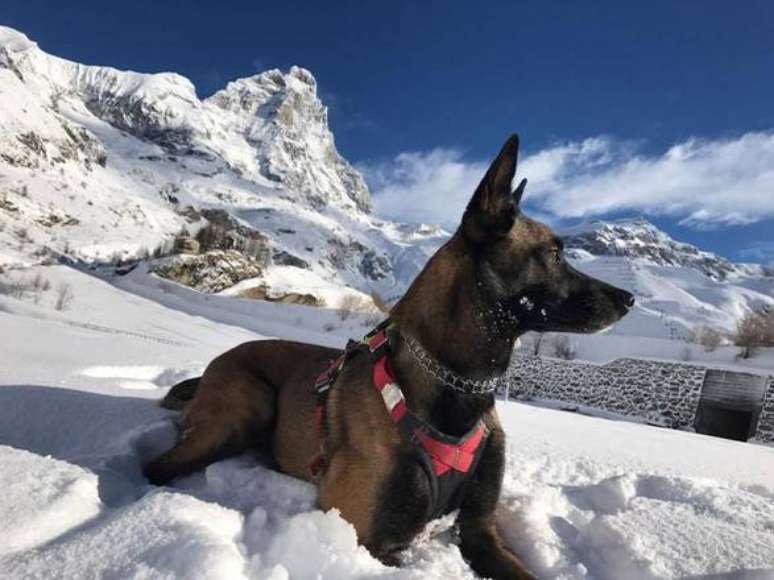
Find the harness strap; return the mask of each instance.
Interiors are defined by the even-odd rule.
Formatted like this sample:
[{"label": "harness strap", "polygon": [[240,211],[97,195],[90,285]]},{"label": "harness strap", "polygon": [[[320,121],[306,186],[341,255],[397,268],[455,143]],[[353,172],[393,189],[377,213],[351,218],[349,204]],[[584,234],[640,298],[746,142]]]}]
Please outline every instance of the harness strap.
[{"label": "harness strap", "polygon": [[314,389],[317,396],[315,411],[315,419],[319,442],[319,452],[308,467],[312,479],[317,479],[325,469],[326,465],[325,452],[324,448],[327,416],[327,400],[330,389],[335,382],[339,374],[351,356],[361,348],[370,344],[370,340],[377,335],[382,337],[381,346],[385,355],[388,344],[386,330],[392,322],[388,318],[378,325],[361,341],[350,340],[341,354],[329,364],[327,368],[316,378],[314,385]]},{"label": "harness strap", "polygon": [[315,382],[315,390],[317,394],[317,403],[315,414],[320,443],[320,451],[309,467],[310,473],[315,480],[326,468],[324,443],[325,439],[328,394],[339,373],[352,355],[362,347],[367,347],[373,362],[372,380],[375,388],[379,391],[390,418],[403,434],[423,451],[422,460],[426,471],[431,467],[433,477],[431,482],[434,497],[438,497],[439,477],[455,472],[464,477],[476,465],[482,449],[482,444],[490,432],[482,417],[467,434],[460,438],[452,438],[438,432],[430,425],[409,411],[404,395],[397,382],[389,361],[389,338],[387,332],[390,323],[389,319],[382,322],[360,342],[350,341],[344,351],[320,374]]},{"label": "harness strap", "polygon": [[457,445],[448,444],[438,440],[421,431],[417,433],[418,441],[427,452],[432,461],[434,473],[438,476],[442,476],[451,469],[464,473],[468,472],[474,464],[481,441],[488,434],[486,426],[483,421],[479,421],[472,434],[468,439]]},{"label": "harness strap", "polygon": [[327,398],[330,389],[347,360],[352,349],[349,343],[344,352],[331,362],[327,368],[318,376],[315,382],[314,387],[317,396],[317,400],[315,408],[315,420],[319,443],[319,451],[317,455],[310,464],[308,468],[312,479],[317,479],[322,473],[326,466],[324,445],[325,437],[327,414]]},{"label": "harness strap", "polygon": [[383,356],[376,361],[373,366],[373,381],[374,385],[380,393],[384,403],[393,422],[398,423],[403,419],[407,412],[407,405],[402,391],[394,381],[387,356]]},{"label": "harness strap", "polygon": [[397,382],[391,369],[386,349],[389,348],[389,341],[384,329],[372,335],[367,341],[373,361],[373,384],[380,393],[391,419],[410,439],[415,441],[431,459],[434,474],[439,477],[452,470],[465,474],[469,472],[475,462],[483,440],[489,434],[486,424],[481,418],[469,433],[451,444],[433,436],[435,429],[408,410],[404,395]]}]

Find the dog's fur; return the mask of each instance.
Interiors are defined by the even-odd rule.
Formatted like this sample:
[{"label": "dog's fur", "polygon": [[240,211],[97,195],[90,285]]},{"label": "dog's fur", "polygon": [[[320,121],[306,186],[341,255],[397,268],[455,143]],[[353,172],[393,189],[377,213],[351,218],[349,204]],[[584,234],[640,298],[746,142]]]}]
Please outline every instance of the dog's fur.
[{"label": "dog's fur", "polygon": [[[458,518],[462,553],[479,575],[500,579],[531,578],[531,574],[514,554],[504,546],[493,519],[503,477],[505,437],[493,410],[494,396],[464,395],[444,387],[420,368],[404,345],[402,336],[412,336],[443,365],[466,378],[481,379],[504,373],[517,337],[527,331],[595,332],[620,319],[634,303],[629,293],[577,272],[562,257],[562,241],[546,226],[523,215],[518,208],[525,181],[513,193],[510,186],[516,170],[518,140],[515,135],[508,140],[471,199],[457,232],[431,259],[390,314],[394,325],[391,363],[412,412],[449,435],[461,436],[483,415],[491,430],[480,462],[467,485]],[[157,485],[202,468],[218,458],[260,445],[270,451],[282,472],[309,480],[309,466],[321,447],[314,418],[315,398],[312,387],[316,377],[338,353],[334,349],[279,340],[244,343],[213,360],[200,379],[183,383],[168,395],[166,404],[193,397],[185,410],[177,446],[146,466],[145,475]],[[407,546],[428,521],[431,501],[429,482],[418,461],[416,447],[400,435],[372,381],[371,362],[367,356],[353,356],[338,377],[328,399],[324,442],[327,467],[318,482],[321,509],[337,508],[356,529],[359,541],[384,562],[397,562],[396,554]]]}]

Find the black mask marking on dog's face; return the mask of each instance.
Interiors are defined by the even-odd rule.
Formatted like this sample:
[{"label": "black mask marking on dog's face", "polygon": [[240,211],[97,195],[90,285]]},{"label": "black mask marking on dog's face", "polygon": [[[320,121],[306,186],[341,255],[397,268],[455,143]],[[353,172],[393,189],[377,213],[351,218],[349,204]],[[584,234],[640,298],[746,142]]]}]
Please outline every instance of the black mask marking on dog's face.
[{"label": "black mask marking on dog's face", "polygon": [[517,335],[527,331],[591,333],[607,327],[625,315],[635,303],[631,293],[576,271],[564,258],[562,241],[546,225],[524,216],[518,207],[527,181],[522,181],[512,193],[511,182],[515,174],[519,139],[514,135],[509,139],[481,182],[467,208],[457,235],[462,236],[473,254],[477,270],[477,280],[482,289],[490,319],[504,332]]}]

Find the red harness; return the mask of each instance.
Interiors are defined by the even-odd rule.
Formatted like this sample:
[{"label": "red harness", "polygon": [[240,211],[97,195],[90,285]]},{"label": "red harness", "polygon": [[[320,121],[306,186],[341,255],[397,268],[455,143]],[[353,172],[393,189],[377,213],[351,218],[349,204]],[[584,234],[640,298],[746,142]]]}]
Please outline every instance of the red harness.
[{"label": "red harness", "polygon": [[428,475],[433,493],[433,507],[434,517],[455,509],[457,492],[472,473],[480,458],[489,430],[483,418],[479,419],[468,433],[458,438],[443,434],[408,409],[404,395],[396,380],[388,358],[389,344],[387,333],[388,320],[381,324],[360,343],[350,341],[346,349],[316,380],[315,387],[317,394],[316,420],[321,444],[321,452],[310,466],[311,475],[317,478],[325,469],[324,443],[327,425],[326,420],[327,396],[339,373],[351,356],[367,345],[373,361],[373,385],[380,393],[390,418],[406,438],[414,443],[419,453],[422,466]]}]

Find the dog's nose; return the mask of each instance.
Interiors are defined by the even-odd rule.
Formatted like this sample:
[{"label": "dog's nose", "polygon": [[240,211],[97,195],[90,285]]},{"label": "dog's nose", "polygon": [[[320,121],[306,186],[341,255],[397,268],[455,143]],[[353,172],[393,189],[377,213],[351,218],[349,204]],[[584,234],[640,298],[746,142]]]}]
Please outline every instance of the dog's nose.
[{"label": "dog's nose", "polygon": [[632,308],[635,303],[635,296],[631,293],[625,290],[618,290],[618,297],[621,302],[628,308]]}]

